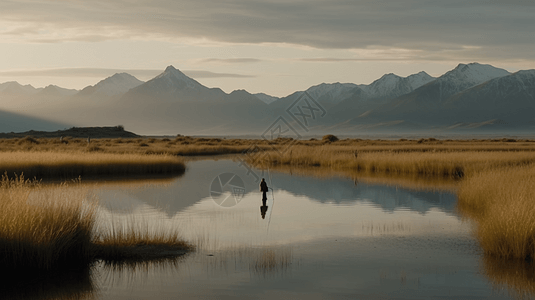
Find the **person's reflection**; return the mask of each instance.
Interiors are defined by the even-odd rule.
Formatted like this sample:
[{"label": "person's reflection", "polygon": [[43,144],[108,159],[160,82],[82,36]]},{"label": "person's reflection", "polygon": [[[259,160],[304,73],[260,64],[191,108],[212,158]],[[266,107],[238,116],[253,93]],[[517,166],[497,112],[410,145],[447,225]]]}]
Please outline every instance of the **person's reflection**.
[{"label": "person's reflection", "polygon": [[268,209],[268,207],[266,204],[267,200],[267,196],[268,188],[267,183],[266,183],[264,178],[262,178],[260,185],[260,190],[262,193],[262,205],[260,208],[262,219],[264,219]]},{"label": "person's reflection", "polygon": [[266,219],[265,218],[268,208],[268,206],[266,204],[266,200],[263,200],[263,204],[260,208],[262,219]]}]

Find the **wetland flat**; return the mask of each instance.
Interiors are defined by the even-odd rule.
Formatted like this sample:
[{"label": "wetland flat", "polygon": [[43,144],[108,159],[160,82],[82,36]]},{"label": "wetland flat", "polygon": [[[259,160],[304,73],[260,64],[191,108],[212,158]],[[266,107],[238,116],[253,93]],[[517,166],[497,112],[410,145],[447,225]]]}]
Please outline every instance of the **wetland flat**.
[{"label": "wetland flat", "polygon": [[[113,299],[170,299],[177,298],[225,299],[238,298],[261,299],[297,299],[351,298],[364,299],[428,299],[433,298],[508,299],[514,295],[502,281],[497,281],[485,271],[491,269],[472,234],[472,224],[456,212],[455,189],[434,188],[426,184],[424,189],[390,182],[351,178],[337,174],[318,176],[270,170],[248,170],[232,159],[212,160],[190,160],[185,174],[178,178],[128,184],[108,182],[101,184],[91,182],[92,189],[100,200],[98,215],[101,226],[118,226],[133,221],[152,232],[177,227],[185,239],[197,245],[196,251],[174,259],[163,259],[133,264],[116,264],[96,263],[80,283],[67,284],[63,289],[71,289],[64,298]],[[265,177],[270,189],[264,206],[256,179]],[[48,299],[46,291],[32,299]]]}]

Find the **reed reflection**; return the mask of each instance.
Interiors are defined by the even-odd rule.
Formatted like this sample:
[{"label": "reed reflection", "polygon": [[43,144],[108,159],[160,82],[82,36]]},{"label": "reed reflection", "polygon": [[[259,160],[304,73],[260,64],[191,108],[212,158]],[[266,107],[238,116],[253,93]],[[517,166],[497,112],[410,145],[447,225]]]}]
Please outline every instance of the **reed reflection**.
[{"label": "reed reflection", "polygon": [[249,267],[253,274],[265,276],[270,275],[281,274],[288,270],[293,260],[292,252],[287,249],[280,249],[276,250],[272,249],[264,249],[255,253],[253,260],[249,262]]},{"label": "reed reflection", "polygon": [[250,275],[264,277],[277,277],[282,276],[293,269],[301,265],[300,261],[295,258],[291,247],[268,247],[270,246],[260,247],[239,246],[222,251],[209,252],[214,254],[209,256],[200,252],[197,258],[205,265],[209,267],[208,271],[213,274],[226,274],[238,272],[249,269]]},{"label": "reed reflection", "polygon": [[76,300],[97,299],[96,286],[93,279],[94,270],[89,266],[73,270],[58,270],[52,273],[39,272],[35,273],[30,271],[25,272],[22,274],[6,274],[0,284],[0,299],[7,300],[23,299],[34,300],[46,300],[50,299],[65,300],[78,299]]},{"label": "reed reflection", "polygon": [[506,288],[510,296],[516,299],[535,299],[535,264],[533,261],[517,260],[507,260],[502,258],[489,255],[484,255],[482,258],[482,272],[489,280],[493,285],[496,290],[502,290]]}]

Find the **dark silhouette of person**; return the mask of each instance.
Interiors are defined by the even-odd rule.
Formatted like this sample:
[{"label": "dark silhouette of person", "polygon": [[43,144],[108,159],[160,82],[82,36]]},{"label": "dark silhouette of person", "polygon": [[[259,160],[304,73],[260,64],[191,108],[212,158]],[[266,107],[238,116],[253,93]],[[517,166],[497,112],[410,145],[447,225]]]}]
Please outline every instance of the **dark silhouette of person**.
[{"label": "dark silhouette of person", "polygon": [[260,190],[262,193],[262,205],[260,208],[262,219],[264,219],[268,209],[267,202],[267,193],[269,189],[266,182],[264,178],[262,178],[260,185]]},{"label": "dark silhouette of person", "polygon": [[267,183],[266,183],[264,178],[262,178],[260,185],[260,190],[262,193],[262,200],[265,206],[265,201],[267,200],[267,196],[268,188]]}]

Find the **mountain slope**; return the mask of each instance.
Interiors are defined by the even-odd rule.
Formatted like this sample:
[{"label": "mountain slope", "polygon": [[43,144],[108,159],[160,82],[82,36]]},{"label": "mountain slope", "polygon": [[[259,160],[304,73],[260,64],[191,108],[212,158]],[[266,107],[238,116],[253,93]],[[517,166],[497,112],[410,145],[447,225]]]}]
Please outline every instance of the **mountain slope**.
[{"label": "mountain slope", "polygon": [[454,69],[448,72],[434,80],[399,99],[400,104],[404,102],[413,101],[422,104],[432,104],[439,103],[447,99],[457,93],[492,79],[509,75],[508,71],[488,65],[484,65],[476,63],[472,63],[468,64],[460,64]]},{"label": "mountain slope", "polygon": [[152,79],[130,90],[109,106],[109,115],[136,132],[144,133],[149,130],[153,132],[161,132],[165,128],[176,128],[176,132],[192,132],[209,134],[213,132],[220,134],[227,132],[238,133],[248,132],[259,125],[258,121],[266,112],[267,105],[257,97],[243,90],[237,90],[228,95],[219,88],[209,88],[190,78],[172,66],[168,66],[164,72]]},{"label": "mountain slope", "polygon": [[[127,74],[115,74],[73,96],[69,96],[70,91],[54,86],[38,89],[13,82],[0,84],[0,109],[6,109],[6,104],[18,106],[18,111],[63,122],[77,126],[107,126],[121,124],[136,132],[143,134],[197,134],[218,135],[261,134],[273,128],[274,122],[282,117],[302,135],[341,132],[349,134],[364,131],[419,130],[457,128],[494,128],[510,126],[517,129],[521,126],[532,128],[535,123],[535,70],[522,71],[512,74],[502,69],[476,63],[459,65],[438,78],[434,78],[424,72],[402,77],[392,74],[386,74],[369,85],[359,85],[351,83],[324,83],[309,87],[306,92],[316,103],[296,103],[305,91],[301,91],[279,98],[260,93],[253,95],[244,90],[236,90],[228,94],[217,88],[208,88],[172,66],[167,67],[161,74],[144,83]],[[308,118],[306,125],[304,118],[312,115],[312,107],[318,104],[323,108],[314,112],[316,119]]]},{"label": "mountain slope", "polygon": [[364,91],[368,94],[368,98],[372,99],[385,100],[392,99],[407,94],[435,79],[423,71],[416,74],[413,74],[407,77],[401,77],[392,73],[383,75],[382,77],[364,88]]},{"label": "mountain slope", "polygon": [[7,82],[0,84],[0,95],[19,96],[33,94],[39,91],[41,89],[37,89],[30,85],[22,85],[17,82],[13,81],[9,82]]},{"label": "mountain slope", "polygon": [[446,124],[451,121],[447,116],[441,114],[441,108],[444,101],[456,94],[462,91],[482,83],[491,79],[506,76],[510,74],[508,71],[488,65],[484,65],[476,63],[460,64],[457,67],[434,80],[420,87],[409,93],[396,98],[389,102],[375,109],[364,119],[358,122],[368,122],[371,120],[398,120],[409,121],[421,124],[432,125]]},{"label": "mountain slope", "polygon": [[466,123],[469,122],[481,122],[493,119],[501,119],[512,125],[535,121],[535,70],[524,70],[504,77],[496,78],[466,90],[451,97],[444,104],[444,114],[448,114],[453,121]]},{"label": "mountain slope", "polygon": [[168,66],[163,73],[148,81],[132,89],[122,96],[123,100],[128,99],[131,101],[139,100],[144,101],[150,101],[150,97],[156,97],[161,101],[211,101],[219,101],[223,99],[226,94],[220,88],[208,88],[191,78],[172,66]]},{"label": "mountain slope", "polygon": [[268,95],[264,93],[257,93],[253,95],[255,96],[264,102],[264,103],[269,104],[280,99],[280,98]]},{"label": "mountain slope", "polygon": [[80,91],[79,94],[83,96],[93,95],[102,96],[114,96],[122,94],[133,88],[143,84],[143,81],[138,80],[137,78],[127,73],[117,73],[105,79],[92,86],[88,86]]},{"label": "mountain slope", "polygon": [[0,110],[0,132],[20,132],[32,130],[45,130],[49,131],[62,129],[70,126],[60,122],[50,121],[36,117],[32,117],[16,113],[9,112]]},{"label": "mountain slope", "polygon": [[52,97],[56,97],[71,96],[79,92],[78,90],[72,89],[67,89],[54,85],[50,85],[40,90],[37,94],[37,96]]}]

